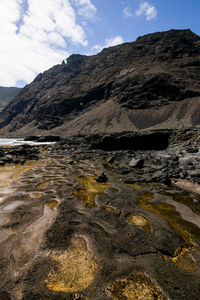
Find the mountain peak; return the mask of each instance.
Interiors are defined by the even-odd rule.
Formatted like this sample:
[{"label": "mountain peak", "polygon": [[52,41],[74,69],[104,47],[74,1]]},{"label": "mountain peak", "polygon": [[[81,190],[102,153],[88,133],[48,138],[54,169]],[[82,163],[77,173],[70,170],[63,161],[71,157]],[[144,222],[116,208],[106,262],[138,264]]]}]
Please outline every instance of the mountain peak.
[{"label": "mountain peak", "polygon": [[200,38],[188,29],[184,30],[173,30],[155,33],[136,38],[135,42],[122,44],[117,46],[105,49],[97,55],[89,56],[74,54],[69,57],[66,64],[57,65],[40,75],[30,84],[23,89],[20,94],[4,111],[1,117],[0,132],[13,135],[22,133],[26,134],[54,132],[61,134],[84,132],[91,132],[106,131],[111,132],[127,130],[139,130],[147,128],[180,127],[194,126],[200,124],[200,120],[196,112],[199,108],[200,104]]}]

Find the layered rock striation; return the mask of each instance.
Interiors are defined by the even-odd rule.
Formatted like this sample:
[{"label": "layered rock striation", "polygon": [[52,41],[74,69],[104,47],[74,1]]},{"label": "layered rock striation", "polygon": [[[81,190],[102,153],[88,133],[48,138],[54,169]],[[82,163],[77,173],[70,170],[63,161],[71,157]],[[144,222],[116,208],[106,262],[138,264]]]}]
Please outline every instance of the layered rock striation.
[{"label": "layered rock striation", "polygon": [[74,133],[117,132],[128,130],[142,130],[148,128],[178,128],[196,126],[200,125],[200,118],[198,112],[200,105],[200,38],[189,30],[171,30],[166,32],[160,32],[140,37],[133,43],[128,43],[102,50],[99,54],[91,56],[73,55],[69,57],[68,64],[57,65],[42,74],[39,74],[33,82],[25,87],[20,93],[4,110],[1,115],[0,134],[15,135],[45,134],[50,132],[64,136]]}]

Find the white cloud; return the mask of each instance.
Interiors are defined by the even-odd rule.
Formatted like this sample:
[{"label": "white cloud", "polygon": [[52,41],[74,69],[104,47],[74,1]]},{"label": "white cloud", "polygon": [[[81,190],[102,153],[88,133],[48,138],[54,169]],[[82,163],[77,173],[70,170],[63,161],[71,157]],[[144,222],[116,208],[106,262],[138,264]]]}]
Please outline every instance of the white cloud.
[{"label": "white cloud", "polygon": [[105,46],[99,45],[94,45],[92,48],[92,53],[96,53],[101,51],[104,47]]},{"label": "white cloud", "polygon": [[123,14],[124,18],[129,18],[133,17],[133,16],[130,6],[128,6],[123,9]]},{"label": "white cloud", "polygon": [[77,11],[77,8],[73,8],[69,0],[27,0],[28,4],[28,10],[24,12],[23,0],[0,0],[0,55],[0,85],[5,86],[15,86],[18,81],[22,81],[29,82],[33,80],[36,75],[54,65],[62,62],[63,58],[70,54],[67,50],[67,45],[80,45],[87,46],[88,42],[84,28],[78,23],[77,19],[78,13],[84,15],[85,22],[95,14],[96,9],[89,0],[77,0],[82,11]]},{"label": "white cloud", "polygon": [[118,45],[123,43],[123,38],[120,36],[115,36],[117,37],[106,39],[105,40],[105,47],[110,47]]},{"label": "white cloud", "polygon": [[92,51],[88,54],[93,54],[99,52],[104,48],[106,48],[118,45],[123,43],[124,42],[123,37],[119,36],[115,36],[117,37],[109,38],[105,39],[105,41],[104,45],[95,45],[92,47]]},{"label": "white cloud", "polygon": [[63,49],[66,45],[66,43],[63,37],[57,33],[55,32],[50,32],[48,35],[48,40],[50,44],[54,45],[54,44],[60,47],[63,47]]},{"label": "white cloud", "polygon": [[75,5],[78,7],[78,14],[84,18],[88,19],[92,19],[95,15],[97,10],[95,6],[92,4],[90,0],[74,0]]},{"label": "white cloud", "polygon": [[157,14],[157,10],[156,10],[155,6],[152,5],[147,2],[145,2],[141,4],[139,8],[136,12],[136,16],[140,17],[140,16],[144,15],[146,19],[147,20],[149,21],[156,18]]}]

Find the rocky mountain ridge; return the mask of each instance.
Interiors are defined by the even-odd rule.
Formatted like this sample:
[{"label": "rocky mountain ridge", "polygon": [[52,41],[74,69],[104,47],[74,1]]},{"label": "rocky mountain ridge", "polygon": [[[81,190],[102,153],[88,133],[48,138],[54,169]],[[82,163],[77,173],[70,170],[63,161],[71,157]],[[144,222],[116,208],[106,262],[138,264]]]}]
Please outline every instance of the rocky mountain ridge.
[{"label": "rocky mountain ridge", "polygon": [[0,110],[2,110],[12,99],[16,97],[20,90],[20,88],[14,87],[4,87],[0,86]]},{"label": "rocky mountain ridge", "polygon": [[149,129],[193,127],[200,125],[200,118],[198,112],[200,105],[200,38],[189,30],[171,30],[166,32],[160,32],[140,37],[133,43],[128,43],[102,50],[99,54],[91,56],[73,55],[69,57],[68,63],[55,66],[42,74],[39,74],[33,82],[25,87],[13,101],[6,107],[1,115],[0,135],[23,136],[34,134],[58,134],[62,136],[80,133],[116,132]]}]

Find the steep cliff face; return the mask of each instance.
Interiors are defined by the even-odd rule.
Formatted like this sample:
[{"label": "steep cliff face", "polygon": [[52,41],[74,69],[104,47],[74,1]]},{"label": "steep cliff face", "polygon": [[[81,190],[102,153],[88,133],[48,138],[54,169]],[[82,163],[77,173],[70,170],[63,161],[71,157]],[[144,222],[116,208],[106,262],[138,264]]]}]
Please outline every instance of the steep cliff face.
[{"label": "steep cliff face", "polygon": [[0,86],[0,110],[2,110],[12,99],[16,97],[20,90],[20,88],[14,87],[4,87]]},{"label": "steep cliff face", "polygon": [[63,64],[55,66],[42,74],[39,74],[33,82],[25,87],[15,99],[6,107],[1,116],[3,120],[0,125],[0,134],[20,135],[44,133],[49,132],[63,135],[80,132],[99,132],[104,131],[111,132],[127,130],[139,130],[147,128],[166,128],[195,126],[200,124],[200,117],[198,112],[200,105],[200,38],[189,30],[172,30],[165,32],[152,34],[140,37],[134,43],[128,43],[102,50],[98,55],[90,56],[73,55],[69,57],[67,65]]}]

